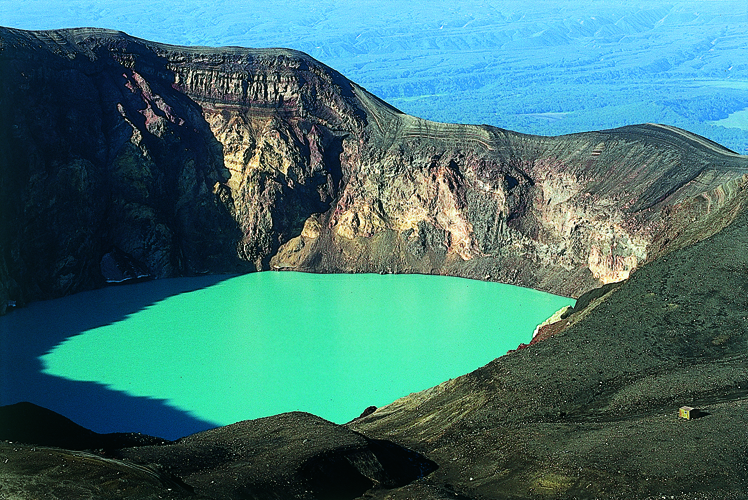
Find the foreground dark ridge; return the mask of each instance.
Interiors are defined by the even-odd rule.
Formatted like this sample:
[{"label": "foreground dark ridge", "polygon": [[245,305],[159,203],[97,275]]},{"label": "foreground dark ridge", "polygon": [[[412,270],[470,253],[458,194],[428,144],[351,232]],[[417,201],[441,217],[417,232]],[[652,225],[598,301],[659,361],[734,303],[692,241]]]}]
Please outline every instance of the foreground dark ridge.
[{"label": "foreground dark ridge", "polygon": [[[688,242],[705,238],[730,221],[719,209],[744,185],[748,160],[709,141],[672,127],[645,125],[559,137],[528,136],[486,126],[440,124],[405,115],[308,56],[295,51],[174,47],[140,40],[119,32],[91,29],[34,32],[0,28],[1,113],[0,193],[5,222],[0,239],[0,310],[8,303],[60,296],[146,273],[156,277],[269,269],[292,269],[320,272],[411,272],[445,274],[506,282],[574,296],[603,283],[625,279],[634,268]],[[111,253],[129,256],[122,272],[112,272]]]},{"label": "foreground dark ridge", "polygon": [[0,470],[0,497],[17,499],[30,498],[212,498],[224,500],[248,498],[354,498],[374,488],[398,488],[431,473],[437,465],[422,456],[385,440],[372,440],[343,427],[306,413],[296,412],[239,423],[195,434],[173,442],[136,434],[97,434],[78,426],[64,417],[29,403],[0,407],[0,441],[0,455],[6,459]]},{"label": "foreground dark ridge", "polygon": [[[410,483],[377,482],[373,458],[346,459],[339,483],[356,485],[341,497],[394,498],[746,498],[748,490],[747,400],[748,306],[746,302],[746,158],[687,132],[656,124],[551,138],[527,136],[489,127],[438,124],[404,115],[311,58],[295,52],[168,47],[97,29],[38,33],[1,30],[0,200],[11,224],[3,225],[0,271],[3,298],[21,301],[56,296],[103,284],[101,260],[107,255],[124,255],[121,268],[146,269],[155,276],[267,268],[324,271],[433,272],[504,281],[577,296],[604,282],[625,282],[585,296],[576,312],[552,328],[556,335],[455,380],[398,401],[327,435],[329,450],[349,450],[350,439],[392,443],[419,452],[439,468]],[[187,440],[177,454],[139,445],[115,458],[152,471],[131,483],[174,498],[210,484],[217,472],[236,496],[325,498],[293,460],[279,467],[275,476],[262,476],[252,449],[267,450],[277,432],[303,449],[317,418],[273,416],[278,428],[252,423]],[[31,484],[55,484],[58,462],[32,461],[34,445],[17,445],[25,453],[10,472],[19,492],[32,499]],[[88,457],[71,486],[135,499],[137,493],[115,493],[108,475],[90,474]],[[677,420],[679,405],[702,406],[704,417],[691,421]],[[249,444],[247,426],[267,436]],[[12,459],[11,444],[1,452]]]}]

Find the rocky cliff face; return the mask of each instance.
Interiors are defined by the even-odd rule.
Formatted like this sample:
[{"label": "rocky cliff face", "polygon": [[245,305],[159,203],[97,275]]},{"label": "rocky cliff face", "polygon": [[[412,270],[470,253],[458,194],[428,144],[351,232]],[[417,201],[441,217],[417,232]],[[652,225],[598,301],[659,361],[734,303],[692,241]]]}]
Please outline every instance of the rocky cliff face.
[{"label": "rocky cliff face", "polygon": [[[8,486],[21,497],[72,485],[98,492],[120,488],[119,497],[245,496],[309,498],[437,498],[744,498],[748,487],[746,463],[746,383],[748,236],[748,160],[702,138],[667,126],[647,125],[560,137],[532,137],[489,127],[439,124],[404,115],[318,62],[296,51],[168,47],[101,30],[34,32],[0,29],[0,311],[12,300],[21,302],[71,293],[103,284],[107,274],[161,276],[264,269],[443,273],[519,284],[581,297],[573,313],[543,332],[544,339],[469,374],[363,415],[342,429],[309,416],[287,415],[216,430],[161,447],[127,445],[116,459],[60,450],[38,453],[35,445],[2,445],[11,455]],[[689,422],[676,418],[678,405],[700,405],[703,417]],[[60,446],[61,442],[25,435],[27,442]],[[59,481],[60,462],[70,466],[65,481]],[[415,468],[409,477],[396,475],[408,463]],[[424,454],[423,463],[401,445]]]},{"label": "rocky cliff face", "polygon": [[[579,310],[545,333],[548,338],[495,360],[473,372],[420,393],[409,395],[349,425],[370,437],[384,437],[424,454],[441,467],[426,479],[385,498],[509,498],[618,499],[622,498],[743,499],[748,491],[748,444],[745,433],[737,432],[748,426],[748,327],[745,291],[748,268],[748,214],[743,210],[731,224],[713,236],[645,264],[626,281],[580,298]],[[699,407],[705,416],[689,421],[678,418],[679,406]]]},{"label": "rocky cliff face", "polygon": [[63,295],[102,284],[100,258],[115,247],[158,276],[264,269],[292,269],[327,272],[412,272],[449,274],[507,282],[575,296],[596,285],[624,279],[639,265],[678,246],[684,238],[698,242],[726,221],[722,209],[745,183],[748,160],[701,138],[670,127],[649,125],[553,138],[528,136],[490,127],[438,124],[403,114],[305,54],[284,50],[214,49],[174,47],[142,41],[120,33],[89,29],[44,32],[0,31],[1,183],[3,220],[0,292],[2,304]]},{"label": "rocky cliff face", "polygon": [[148,81],[122,62],[116,47],[127,47],[126,38],[100,38],[89,32],[31,34],[3,29],[0,44],[2,122],[0,126],[3,156],[0,168],[3,222],[2,247],[2,296],[22,301],[59,296],[102,284],[100,260],[114,246],[132,256],[157,276],[221,271],[240,268],[234,247],[240,231],[230,215],[234,204],[215,187],[229,178],[221,155],[221,145],[214,139],[198,105],[170,88],[165,80],[155,76]]}]

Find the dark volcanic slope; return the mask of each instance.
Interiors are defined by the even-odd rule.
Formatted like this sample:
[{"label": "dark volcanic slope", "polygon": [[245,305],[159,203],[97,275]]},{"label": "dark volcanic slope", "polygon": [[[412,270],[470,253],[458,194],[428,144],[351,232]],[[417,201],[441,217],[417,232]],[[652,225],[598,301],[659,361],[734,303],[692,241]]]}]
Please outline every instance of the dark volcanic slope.
[{"label": "dark volcanic slope", "polygon": [[156,463],[163,470],[181,478],[200,495],[223,500],[250,498],[344,499],[357,497],[373,488],[394,488],[403,486],[433,471],[436,465],[415,453],[384,440],[371,440],[346,428],[306,413],[294,412],[235,424],[186,437],[170,445],[131,448],[120,450],[117,456],[141,463]]},{"label": "dark volcanic slope", "polygon": [[166,440],[135,433],[123,433],[101,434],[91,431],[52,411],[27,402],[23,402],[0,407],[0,441],[5,441],[29,443],[65,448],[73,450],[102,449],[110,449],[153,444],[165,444]]},{"label": "dark volcanic slope", "polygon": [[294,269],[329,272],[409,272],[442,273],[503,281],[575,296],[600,283],[624,279],[634,268],[684,241],[703,239],[730,220],[719,210],[745,182],[747,160],[706,140],[677,129],[653,125],[551,138],[528,136],[489,127],[438,124],[402,114],[328,68],[299,52],[283,50],[218,49],[174,47],[138,40],[121,33],[92,29],[40,32],[1,29],[0,34],[0,176],[3,223],[0,239],[0,305],[75,292],[102,284],[101,258],[114,247],[156,276],[257,269]]},{"label": "dark volcanic slope", "polygon": [[[468,498],[640,498],[748,498],[748,279],[748,215],[744,211],[732,225],[713,237],[641,267],[631,278],[571,321],[565,331],[528,348],[500,358],[473,373],[394,403],[351,425],[366,435],[390,439],[421,452],[439,464],[441,468],[418,486],[412,486],[391,498],[427,498],[456,492]],[[689,422],[678,418],[678,407],[685,405],[702,408],[703,416]]]},{"label": "dark volcanic slope", "polygon": [[0,498],[26,499],[51,498],[208,498],[224,500],[252,498],[306,499],[310,500],[353,499],[372,489],[391,489],[401,487],[432,472],[437,465],[418,454],[385,440],[369,439],[344,427],[306,413],[294,412],[235,424],[195,434],[173,442],[147,436],[118,434],[100,435],[82,428],[57,413],[26,403],[0,408]]}]

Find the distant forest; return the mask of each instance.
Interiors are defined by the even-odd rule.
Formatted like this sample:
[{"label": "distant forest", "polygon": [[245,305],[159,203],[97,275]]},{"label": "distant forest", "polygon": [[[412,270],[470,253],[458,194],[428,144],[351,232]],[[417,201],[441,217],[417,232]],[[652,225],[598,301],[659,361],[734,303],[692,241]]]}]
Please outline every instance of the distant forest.
[{"label": "distant forest", "polygon": [[30,0],[22,4],[8,0],[0,0],[1,23],[12,28],[37,29],[89,26],[118,29],[143,38],[180,45],[287,47],[305,51],[405,112],[441,122],[483,123],[531,134],[555,135],[648,122],[674,125],[705,136],[740,153],[748,154],[748,3],[743,0],[638,1],[612,2],[601,0],[415,1],[407,2],[372,0],[337,2],[332,0],[258,1],[131,0],[127,2],[68,0],[63,7],[50,9],[48,1]]}]

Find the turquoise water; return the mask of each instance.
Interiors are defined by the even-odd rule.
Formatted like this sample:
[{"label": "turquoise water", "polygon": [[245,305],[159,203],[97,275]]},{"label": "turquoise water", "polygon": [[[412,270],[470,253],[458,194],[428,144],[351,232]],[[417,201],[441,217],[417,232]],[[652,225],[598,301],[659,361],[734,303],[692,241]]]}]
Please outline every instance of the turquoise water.
[{"label": "turquoise water", "polygon": [[[450,277],[414,275],[326,275],[283,272],[263,272],[234,277],[203,288],[166,297],[106,325],[91,328],[64,339],[38,358],[44,375],[82,382],[92,382],[134,397],[155,399],[205,422],[221,425],[293,410],[308,411],[338,423],[349,421],[371,405],[379,406],[473,370],[529,340],[536,325],[573,300],[519,287]],[[108,293],[108,301],[138,301],[142,284],[86,293]],[[107,306],[91,298],[92,311]],[[165,286],[171,280],[160,280],[159,286]]]}]

